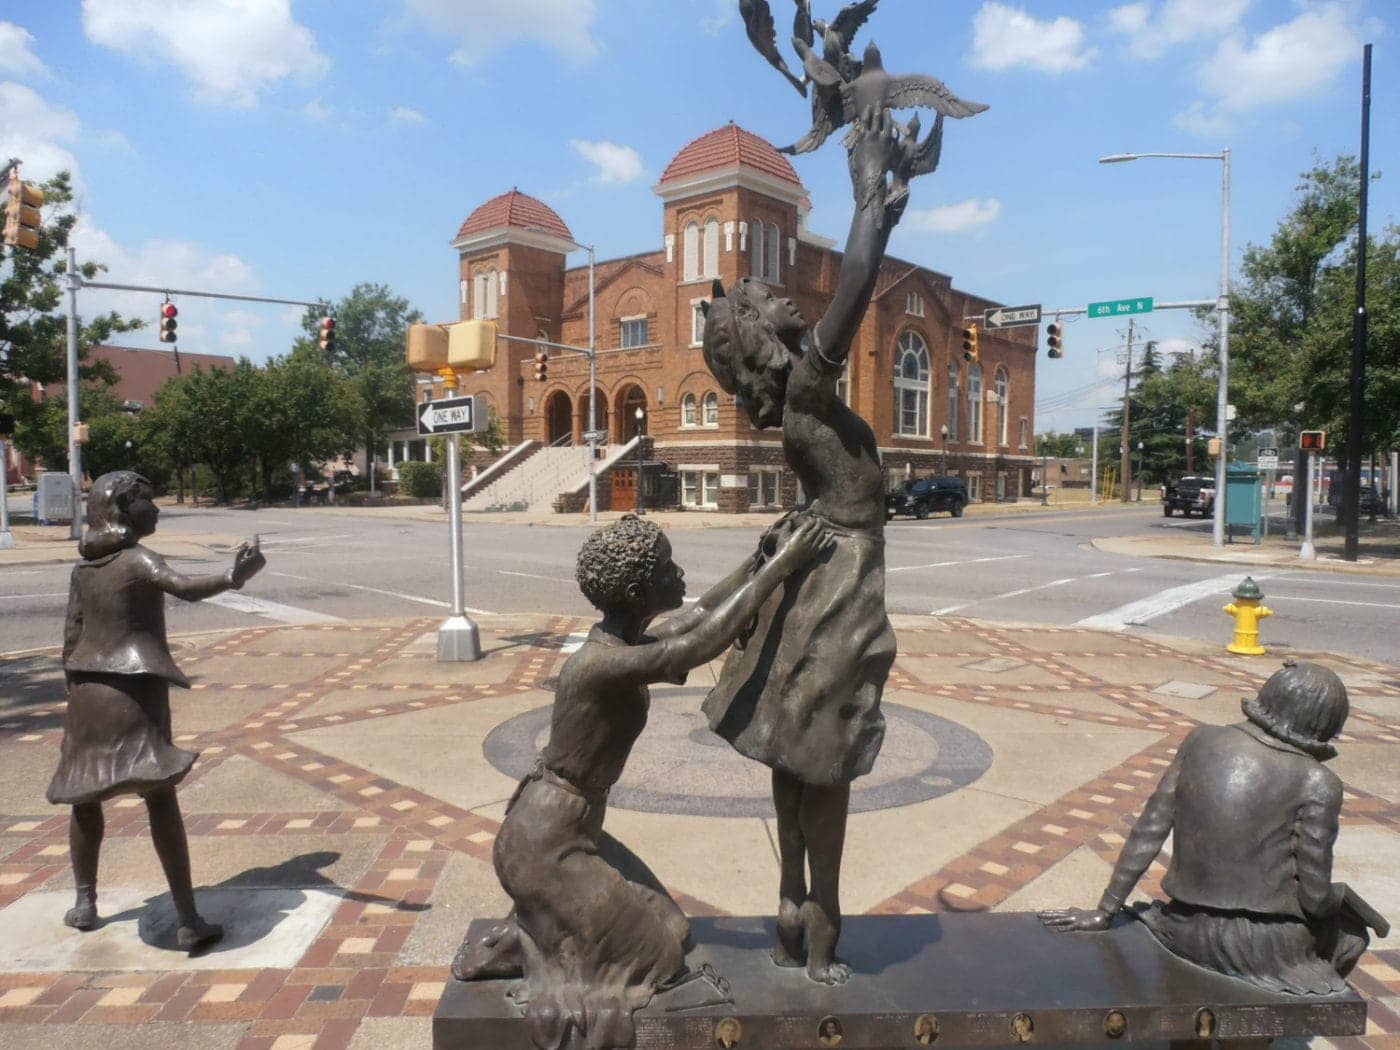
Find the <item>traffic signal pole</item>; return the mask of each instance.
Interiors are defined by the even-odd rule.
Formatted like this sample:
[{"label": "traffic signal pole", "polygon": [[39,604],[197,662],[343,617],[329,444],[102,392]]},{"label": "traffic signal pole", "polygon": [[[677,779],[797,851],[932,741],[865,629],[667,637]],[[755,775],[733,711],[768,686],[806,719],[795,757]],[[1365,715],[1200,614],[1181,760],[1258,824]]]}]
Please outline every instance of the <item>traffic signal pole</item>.
[{"label": "traffic signal pole", "polygon": [[1340,507],[1345,519],[1344,560],[1356,562],[1359,551],[1359,511],[1362,456],[1367,328],[1366,291],[1368,189],[1369,179],[1369,140],[1372,44],[1364,45],[1361,115],[1360,173],[1355,305],[1352,334],[1349,419],[1347,450],[1346,482]]},{"label": "traffic signal pole", "polygon": [[71,244],[66,247],[67,333],[66,389],[67,399],[69,471],[73,487],[73,509],[70,527],[70,539],[80,538],[83,517],[82,478],[82,451],[78,436],[78,424],[80,420],[80,403],[78,351],[77,292],[84,288],[141,292],[169,296],[178,295],[222,300],[303,306],[328,310],[328,300],[309,301],[206,291],[87,280],[78,272],[75,249]]}]

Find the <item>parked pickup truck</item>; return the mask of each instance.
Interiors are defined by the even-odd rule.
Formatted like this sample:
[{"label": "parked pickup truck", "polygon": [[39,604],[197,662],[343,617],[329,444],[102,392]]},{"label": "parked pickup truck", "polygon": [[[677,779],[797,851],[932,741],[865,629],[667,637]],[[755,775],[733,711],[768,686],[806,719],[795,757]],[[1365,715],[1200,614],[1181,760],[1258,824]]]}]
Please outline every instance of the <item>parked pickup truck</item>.
[{"label": "parked pickup truck", "polygon": [[898,514],[911,515],[921,520],[926,519],[930,513],[947,511],[954,517],[961,517],[968,500],[966,485],[962,479],[950,476],[933,476],[905,483],[901,489],[886,495],[886,519],[890,520]]},{"label": "parked pickup truck", "polygon": [[1161,497],[1164,516],[1170,517],[1175,510],[1180,510],[1184,516],[1189,517],[1194,513],[1206,518],[1213,513],[1215,494],[1215,481],[1213,477],[1187,476],[1162,486]]}]

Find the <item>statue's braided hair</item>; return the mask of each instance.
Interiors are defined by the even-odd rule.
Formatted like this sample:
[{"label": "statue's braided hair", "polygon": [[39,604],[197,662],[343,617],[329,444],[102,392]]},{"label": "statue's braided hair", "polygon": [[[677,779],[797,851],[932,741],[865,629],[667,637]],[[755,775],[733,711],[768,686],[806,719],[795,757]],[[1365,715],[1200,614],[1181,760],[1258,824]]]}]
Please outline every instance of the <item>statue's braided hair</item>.
[{"label": "statue's braided hair", "polygon": [[583,544],[577,559],[576,579],[584,596],[603,613],[625,611],[630,600],[626,590],[631,584],[645,585],[655,570],[660,553],[661,530],[653,523],[629,513],[616,522],[595,531]]}]

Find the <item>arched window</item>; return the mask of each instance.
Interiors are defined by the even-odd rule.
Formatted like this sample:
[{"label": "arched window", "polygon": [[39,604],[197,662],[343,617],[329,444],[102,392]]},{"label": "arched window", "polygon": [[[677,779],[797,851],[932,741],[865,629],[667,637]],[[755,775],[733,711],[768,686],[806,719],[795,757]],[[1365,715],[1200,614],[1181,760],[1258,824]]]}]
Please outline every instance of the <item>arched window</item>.
[{"label": "arched window", "polygon": [[695,394],[687,394],[682,398],[681,407],[681,426],[686,427],[693,427],[697,425],[697,400]]},{"label": "arched window", "polygon": [[700,278],[700,233],[698,224],[691,222],[685,228],[683,238],[683,281],[693,281]]},{"label": "arched window", "polygon": [[720,225],[716,219],[712,218],[706,222],[704,229],[703,254],[703,276],[712,278],[720,275],[719,265]]},{"label": "arched window", "polygon": [[779,228],[776,224],[770,224],[767,229],[765,246],[767,259],[766,274],[766,279],[775,283],[780,281],[781,266],[780,261],[782,237]]},{"label": "arched window", "polygon": [[486,310],[484,317],[488,319],[494,319],[498,317],[498,304],[499,276],[497,270],[493,269],[487,272],[485,284]]},{"label": "arched window", "polygon": [[995,375],[995,391],[998,402],[998,417],[997,428],[1000,446],[1008,444],[1009,437],[1008,430],[1009,420],[1008,416],[1009,410],[1009,377],[1004,367],[998,366]]},{"label": "arched window", "polygon": [[969,365],[967,390],[968,404],[968,441],[978,444],[983,443],[982,414],[983,391],[982,386],[982,367],[978,362]]},{"label": "arched window", "polygon": [[755,220],[749,223],[751,242],[750,246],[751,258],[751,276],[759,280],[763,280],[766,272],[765,265],[765,228],[762,222]]},{"label": "arched window", "polygon": [[930,370],[929,354],[925,342],[918,333],[911,330],[901,336],[897,344],[894,385],[895,403],[895,434],[919,437],[928,437],[928,401]]},{"label": "arched window", "polygon": [[718,398],[716,392],[710,391],[703,398],[703,417],[705,427],[718,426],[719,422],[718,409]]},{"label": "arched window", "polygon": [[956,361],[952,361],[949,366],[948,387],[947,425],[949,433],[948,438],[953,441],[958,441],[960,367]]}]

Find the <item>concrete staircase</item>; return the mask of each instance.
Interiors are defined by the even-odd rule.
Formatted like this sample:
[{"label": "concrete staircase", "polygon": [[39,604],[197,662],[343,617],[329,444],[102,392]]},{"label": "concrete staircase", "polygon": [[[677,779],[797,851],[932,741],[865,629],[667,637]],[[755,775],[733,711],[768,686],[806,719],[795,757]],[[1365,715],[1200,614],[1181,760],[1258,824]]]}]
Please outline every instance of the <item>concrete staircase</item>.
[{"label": "concrete staircase", "polygon": [[[462,503],[464,512],[507,510],[545,512],[552,510],[555,498],[562,492],[573,489],[588,478],[588,450],[586,446],[543,447],[496,480],[473,494]],[[605,458],[598,461],[600,466],[625,446],[600,446]]]}]

